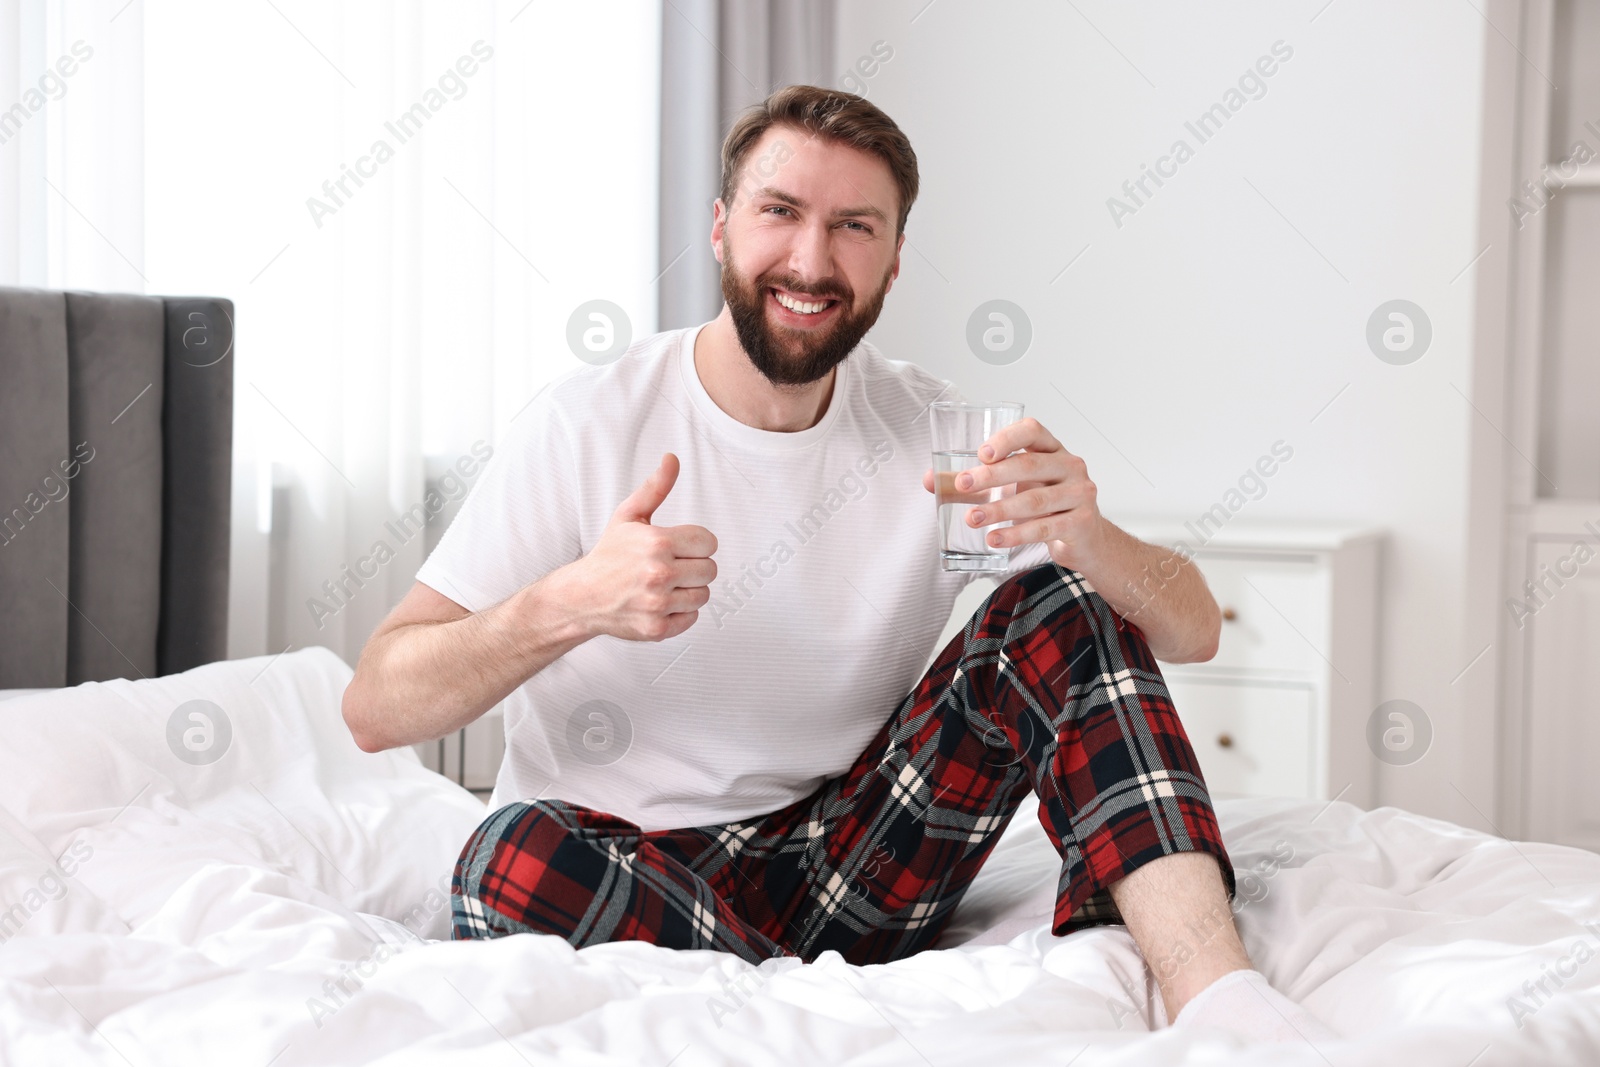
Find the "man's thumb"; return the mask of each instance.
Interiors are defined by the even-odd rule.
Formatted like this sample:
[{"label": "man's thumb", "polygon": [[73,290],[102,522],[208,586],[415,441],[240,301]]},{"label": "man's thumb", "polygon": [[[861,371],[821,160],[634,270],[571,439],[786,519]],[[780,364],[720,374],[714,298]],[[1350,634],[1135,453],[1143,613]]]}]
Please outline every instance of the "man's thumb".
[{"label": "man's thumb", "polygon": [[613,521],[626,521],[649,522],[654,512],[667,497],[674,485],[679,472],[679,462],[676,456],[670,452],[664,454],[661,462],[645,481],[620,504],[613,516]]}]

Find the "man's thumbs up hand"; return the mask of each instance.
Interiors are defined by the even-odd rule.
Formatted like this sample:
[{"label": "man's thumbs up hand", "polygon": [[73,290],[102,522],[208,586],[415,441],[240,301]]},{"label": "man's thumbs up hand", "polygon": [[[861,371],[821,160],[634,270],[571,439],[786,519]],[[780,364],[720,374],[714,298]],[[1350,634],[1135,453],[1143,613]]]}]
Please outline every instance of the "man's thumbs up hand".
[{"label": "man's thumbs up hand", "polygon": [[696,622],[698,610],[710,600],[709,586],[718,572],[712,557],[718,545],[712,532],[698,525],[652,526],[651,518],[675,486],[680,467],[676,455],[666,452],[657,468],[617,507],[595,547],[575,565],[582,572],[591,634],[607,634],[627,640],[658,641],[679,635]]}]

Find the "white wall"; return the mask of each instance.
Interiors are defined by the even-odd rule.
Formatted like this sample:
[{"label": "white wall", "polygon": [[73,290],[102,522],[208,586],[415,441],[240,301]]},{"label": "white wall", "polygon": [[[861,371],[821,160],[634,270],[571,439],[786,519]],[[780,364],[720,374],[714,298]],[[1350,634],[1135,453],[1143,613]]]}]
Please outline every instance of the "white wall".
[{"label": "white wall", "polygon": [[[1487,679],[1493,656],[1470,668],[1461,622],[1465,601],[1472,339],[1482,78],[1486,25],[1471,5],[1350,0],[1215,5],[1018,2],[978,5],[912,0],[840,7],[839,76],[883,40],[894,52],[865,82],[867,94],[901,123],[919,154],[924,187],[910,219],[902,274],[871,337],[888,355],[921,363],[976,397],[1018,398],[1088,464],[1108,517],[1201,513],[1280,438],[1295,452],[1241,516],[1370,523],[1386,527],[1377,701],[1408,698],[1429,713],[1435,747],[1409,768],[1381,767],[1381,800],[1483,828],[1494,794],[1483,774],[1493,733],[1462,720],[1462,691]],[[1022,306],[1035,330],[1031,350],[1009,367],[981,363],[965,344],[966,319],[979,303],[1000,297]],[[1379,304],[1398,297],[1416,302],[1432,320],[1432,346],[1418,362],[1398,367],[1378,360],[1365,342],[1366,321]],[[1279,40],[1294,52],[1206,144],[1185,129]],[[1195,154],[1118,228],[1105,202],[1182,137]]]}]

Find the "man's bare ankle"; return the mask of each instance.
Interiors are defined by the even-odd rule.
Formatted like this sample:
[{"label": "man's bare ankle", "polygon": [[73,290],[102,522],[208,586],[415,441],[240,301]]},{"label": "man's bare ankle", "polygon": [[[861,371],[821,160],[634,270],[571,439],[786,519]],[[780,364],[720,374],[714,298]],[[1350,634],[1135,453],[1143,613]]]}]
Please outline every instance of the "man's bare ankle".
[{"label": "man's bare ankle", "polygon": [[1163,981],[1158,973],[1157,978],[1169,1024],[1190,1000],[1227,974],[1240,970],[1254,969],[1247,957],[1241,962],[1230,954],[1227,959],[1208,961],[1208,966],[1199,966],[1200,960],[1191,961],[1190,967],[1183,968],[1169,981]]},{"label": "man's bare ankle", "polygon": [[1148,862],[1109,887],[1109,891],[1159,986],[1171,1020],[1190,999],[1228,973],[1254,968],[1239,937],[1217,858],[1205,852],[1177,852]]}]

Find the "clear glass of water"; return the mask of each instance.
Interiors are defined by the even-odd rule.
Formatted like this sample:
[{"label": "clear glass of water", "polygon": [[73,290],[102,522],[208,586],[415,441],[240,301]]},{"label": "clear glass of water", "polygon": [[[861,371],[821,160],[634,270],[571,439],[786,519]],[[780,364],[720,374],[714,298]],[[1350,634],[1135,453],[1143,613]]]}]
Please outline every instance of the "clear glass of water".
[{"label": "clear glass of water", "polygon": [[1023,404],[1015,402],[973,403],[958,401],[937,401],[930,406],[936,506],[941,567],[946,571],[1004,572],[1009,562],[1010,549],[988,546],[986,539],[990,531],[1012,525],[1007,521],[973,527],[967,520],[972,507],[1000,500],[1006,486],[963,492],[956,490],[955,477],[962,471],[983,465],[977,450],[999,429],[1023,418]]}]

